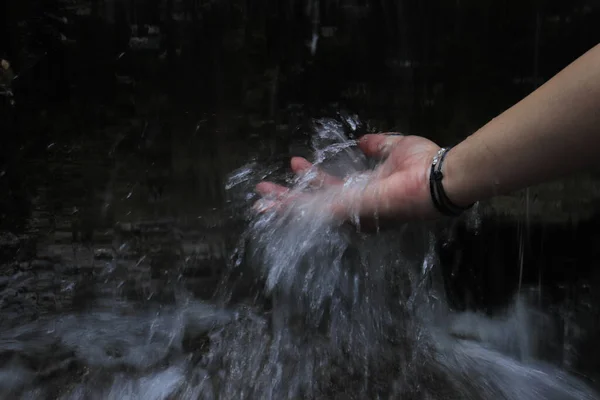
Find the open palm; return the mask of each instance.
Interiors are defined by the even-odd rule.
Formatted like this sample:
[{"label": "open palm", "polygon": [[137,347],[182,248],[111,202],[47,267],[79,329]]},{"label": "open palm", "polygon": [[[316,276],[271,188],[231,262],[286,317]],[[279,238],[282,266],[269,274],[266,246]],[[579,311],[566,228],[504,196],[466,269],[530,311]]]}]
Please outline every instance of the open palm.
[{"label": "open palm", "polygon": [[[438,215],[431,202],[428,183],[430,166],[433,158],[440,147],[424,137],[386,134],[370,134],[362,137],[359,142],[360,149],[368,156],[383,161],[370,176],[366,185],[353,189],[352,186],[339,192],[330,207],[334,216],[346,220],[356,213],[361,219],[369,219],[376,215],[379,218],[401,220],[427,219]],[[257,185],[257,191],[262,195],[283,198],[289,189],[270,182],[262,182]],[[305,158],[295,157],[291,161],[292,170],[298,174],[303,174],[313,167]],[[321,172],[318,175],[319,183],[326,187],[333,187],[344,183],[339,179]]]}]

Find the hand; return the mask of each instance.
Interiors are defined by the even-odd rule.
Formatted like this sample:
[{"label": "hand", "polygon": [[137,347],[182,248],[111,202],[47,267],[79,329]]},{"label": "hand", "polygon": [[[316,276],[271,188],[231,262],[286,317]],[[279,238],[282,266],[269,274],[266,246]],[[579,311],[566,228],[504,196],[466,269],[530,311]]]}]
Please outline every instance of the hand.
[{"label": "hand", "polygon": [[[431,163],[440,147],[431,141],[421,137],[384,134],[370,134],[362,137],[358,145],[366,155],[384,161],[368,177],[367,185],[343,185],[344,181],[321,172],[318,173],[318,180],[322,185],[324,190],[335,190],[331,202],[325,203],[334,217],[345,220],[358,216],[361,222],[375,217],[385,220],[390,219],[403,221],[427,219],[439,216],[432,203],[429,188],[429,175]],[[270,182],[262,182],[257,185],[257,191],[264,196],[274,196],[284,202],[290,190]],[[303,174],[312,169],[313,165],[304,158],[294,157],[291,161],[292,170],[298,174]]]}]

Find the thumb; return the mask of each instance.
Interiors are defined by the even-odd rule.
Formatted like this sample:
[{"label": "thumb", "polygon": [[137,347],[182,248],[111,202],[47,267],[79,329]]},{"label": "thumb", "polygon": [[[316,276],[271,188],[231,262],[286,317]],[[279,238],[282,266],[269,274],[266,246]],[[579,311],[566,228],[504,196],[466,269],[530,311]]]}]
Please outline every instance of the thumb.
[{"label": "thumb", "polygon": [[387,157],[395,146],[405,137],[401,134],[397,133],[384,133],[382,134],[368,134],[363,136],[359,141],[359,146],[366,155],[370,157],[382,159]]}]

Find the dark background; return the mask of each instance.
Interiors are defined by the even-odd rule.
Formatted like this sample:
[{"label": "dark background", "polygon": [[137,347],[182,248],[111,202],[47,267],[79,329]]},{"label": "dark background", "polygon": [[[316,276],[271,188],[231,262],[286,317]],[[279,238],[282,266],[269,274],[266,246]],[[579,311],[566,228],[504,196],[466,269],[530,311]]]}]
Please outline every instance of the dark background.
[{"label": "dark background", "polygon": [[[269,147],[268,154],[287,153],[290,140],[304,118],[314,118],[340,110],[357,114],[369,130],[395,130],[432,137],[442,144],[453,144],[511,105],[598,42],[598,1],[308,1],[138,1],[24,1],[4,3],[0,41],[0,57],[10,62],[10,69],[2,72],[3,187],[12,195],[4,197],[2,225],[8,230],[23,229],[41,185],[47,188],[46,200],[58,213],[65,208],[60,197],[88,196],[79,206],[93,204],[124,157],[130,171],[136,162],[145,175],[126,178],[126,183],[160,196],[167,186],[182,185],[193,193],[193,211],[222,204],[223,175],[249,157],[250,148]],[[75,169],[82,183],[81,191],[64,196],[60,181],[67,158],[91,164]],[[103,221],[110,225],[122,217],[113,201]],[[310,45],[313,35],[319,36],[313,53]]]},{"label": "dark background", "polygon": [[[71,157],[88,150],[102,167],[97,176],[81,167],[79,171],[91,199],[103,190],[120,154],[152,166],[145,181],[129,181],[159,192],[183,180],[187,189],[196,190],[194,213],[200,202],[213,206],[221,204],[222,174],[248,157],[248,148],[267,143],[274,155],[287,151],[290,138],[305,117],[315,118],[338,109],[357,114],[370,130],[397,130],[430,137],[449,145],[464,137],[535,88],[599,41],[598,1],[384,1],[134,1],[23,1],[4,4],[0,49],[0,56],[11,64],[2,76],[3,159],[9,167],[3,179],[23,202],[5,198],[7,210],[2,221],[6,229],[21,227],[31,210],[28,206],[43,181],[59,177],[50,173],[54,161],[65,162],[65,148]],[[313,35],[319,37],[313,54],[310,45]],[[112,223],[116,217],[112,212],[105,222]],[[47,190],[61,191],[54,183]]]},{"label": "dark background", "polygon": [[[44,1],[5,1],[0,12],[0,57],[8,62],[0,71],[1,164],[0,169],[0,229],[3,233],[3,258],[24,257],[24,243],[85,246],[111,241],[116,232],[143,230],[126,224],[175,225],[180,229],[195,229],[210,248],[225,248],[236,239],[229,226],[224,186],[227,174],[256,155],[264,160],[288,158],[291,144],[306,133],[301,128],[308,119],[340,113],[357,114],[363,124],[361,131],[398,131],[430,137],[442,144],[454,144],[526,95],[595,44],[600,36],[600,2],[595,0],[500,1],[480,0],[266,1],[138,0]],[[564,303],[592,338],[598,331],[597,282],[599,189],[594,175],[586,175],[503,198],[483,206],[477,223],[455,224],[439,247],[453,307],[491,311],[504,306],[517,287],[521,270],[524,284],[538,288],[540,301],[551,308]]]}]

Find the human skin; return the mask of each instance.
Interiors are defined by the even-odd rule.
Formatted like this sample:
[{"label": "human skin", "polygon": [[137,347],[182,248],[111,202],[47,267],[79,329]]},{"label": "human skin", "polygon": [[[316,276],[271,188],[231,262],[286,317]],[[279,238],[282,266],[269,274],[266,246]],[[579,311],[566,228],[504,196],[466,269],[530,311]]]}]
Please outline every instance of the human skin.
[{"label": "human skin", "polygon": [[[488,123],[449,151],[444,161],[442,185],[449,199],[457,205],[463,206],[498,195],[555,179],[597,166],[600,153],[600,45],[596,45],[535,91]],[[423,137],[382,134],[364,135],[358,143],[367,156],[382,159],[382,164],[376,169],[366,187],[341,191],[330,207],[335,216],[345,220],[355,213],[362,217],[371,217],[375,214],[380,217],[406,221],[437,218],[441,216],[433,206],[429,189],[429,176],[431,163],[440,146]],[[257,187],[258,193],[282,198],[289,192],[287,188],[268,182],[261,182]],[[313,167],[308,161],[298,156],[291,159],[291,169],[300,175]],[[335,178],[321,174],[320,181],[326,186],[334,186],[342,183]]]}]

